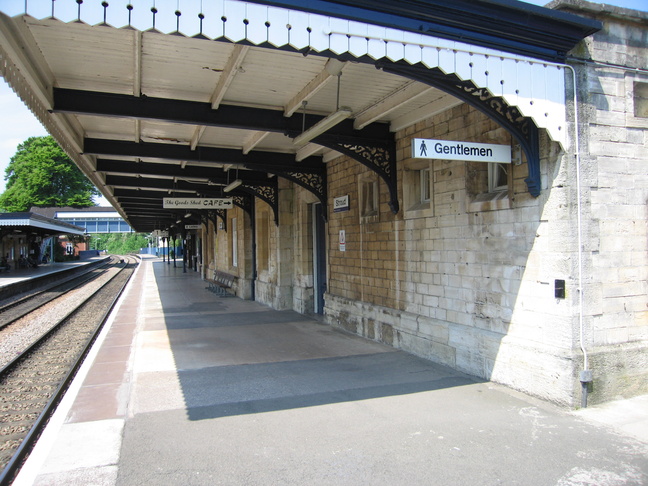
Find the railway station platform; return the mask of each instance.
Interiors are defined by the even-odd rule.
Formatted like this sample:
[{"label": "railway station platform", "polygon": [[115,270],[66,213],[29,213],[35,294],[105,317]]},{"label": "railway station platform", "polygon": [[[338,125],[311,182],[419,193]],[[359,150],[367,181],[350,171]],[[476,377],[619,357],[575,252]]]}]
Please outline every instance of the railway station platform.
[{"label": "railway station platform", "polygon": [[66,271],[72,268],[85,266],[105,259],[107,255],[102,255],[84,259],[64,262],[49,262],[45,264],[41,263],[37,267],[19,268],[17,269],[13,267],[8,271],[4,270],[0,271],[0,301],[2,298],[3,289],[22,282],[43,276]]},{"label": "railway station platform", "polygon": [[14,484],[19,485],[343,485],[630,484],[646,484],[648,477],[648,396],[624,401],[607,415],[603,407],[572,413],[488,382],[484,382],[383,345],[339,332],[314,319],[289,311],[276,311],[254,302],[214,295],[196,272],[188,272],[146,255],[75,380]]}]

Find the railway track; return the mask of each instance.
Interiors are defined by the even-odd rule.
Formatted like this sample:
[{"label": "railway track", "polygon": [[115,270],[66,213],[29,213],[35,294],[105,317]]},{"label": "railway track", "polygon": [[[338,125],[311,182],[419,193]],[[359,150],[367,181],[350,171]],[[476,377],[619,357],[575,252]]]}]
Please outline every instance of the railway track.
[{"label": "railway track", "polygon": [[57,299],[58,303],[52,301],[17,320],[0,331],[0,346],[5,345],[26,328],[38,328],[39,337],[27,339],[24,344],[12,344],[15,357],[0,368],[0,472],[0,486],[10,484],[26,458],[89,350],[114,304],[137,266],[137,258],[128,256],[121,265],[115,266],[79,288],[68,291]]},{"label": "railway track", "polygon": [[45,285],[40,289],[23,294],[15,298],[0,302],[0,329],[10,325],[26,315],[73,290],[98,277],[110,267],[118,263],[120,259],[113,257],[108,261],[97,267],[89,269],[86,273],[72,277],[61,282],[57,282],[53,284]]}]

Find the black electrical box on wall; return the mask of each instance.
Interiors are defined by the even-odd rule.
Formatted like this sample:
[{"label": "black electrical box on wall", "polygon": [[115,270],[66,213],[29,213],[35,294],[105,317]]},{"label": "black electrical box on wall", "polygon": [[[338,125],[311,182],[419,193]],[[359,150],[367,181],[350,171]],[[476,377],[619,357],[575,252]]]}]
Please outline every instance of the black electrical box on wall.
[{"label": "black electrical box on wall", "polygon": [[565,280],[561,280],[557,279],[555,281],[555,298],[560,299],[565,299]]}]

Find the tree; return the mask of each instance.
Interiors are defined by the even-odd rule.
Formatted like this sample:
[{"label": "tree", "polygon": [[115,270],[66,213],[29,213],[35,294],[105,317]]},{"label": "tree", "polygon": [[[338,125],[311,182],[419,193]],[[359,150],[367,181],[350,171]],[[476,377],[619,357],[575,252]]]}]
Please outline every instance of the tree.
[{"label": "tree", "polygon": [[6,191],[0,195],[0,208],[5,211],[10,212],[28,211],[31,206],[44,207],[64,207],[68,206],[78,208],[95,206],[92,197],[100,194],[97,190],[51,136],[44,137],[31,137],[18,146],[17,152],[11,159],[5,171]]},{"label": "tree", "polygon": [[96,237],[101,238],[101,248],[104,249],[111,254],[121,255],[134,252],[138,253],[141,248],[147,247],[148,241],[145,234],[141,233],[112,233],[110,234],[97,235]]}]

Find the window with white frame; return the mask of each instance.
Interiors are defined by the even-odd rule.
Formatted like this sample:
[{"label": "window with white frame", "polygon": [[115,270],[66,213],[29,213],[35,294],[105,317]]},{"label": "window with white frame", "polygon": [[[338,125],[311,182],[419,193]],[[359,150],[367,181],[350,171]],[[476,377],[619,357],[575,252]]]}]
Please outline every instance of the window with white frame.
[{"label": "window with white frame", "polygon": [[508,186],[508,178],[509,164],[492,163],[488,163],[488,193],[497,192],[507,190]]},{"label": "window with white frame", "polygon": [[508,164],[473,162],[468,162],[466,166],[467,196],[467,208],[468,212],[476,212],[506,209],[510,209],[512,200],[509,196],[512,180],[512,174],[513,164]]},{"label": "window with white frame", "polygon": [[359,187],[359,208],[361,221],[366,222],[370,222],[378,218],[378,181],[374,178],[366,178],[360,180]]},{"label": "window with white frame", "polygon": [[429,203],[431,198],[431,182],[430,178],[431,174],[431,171],[429,167],[417,171],[419,172],[419,199],[421,203]]},{"label": "window with white frame", "polygon": [[232,237],[231,242],[231,257],[232,267],[238,267],[238,261],[237,228],[237,218],[231,218],[231,233]]},{"label": "window with white frame", "polygon": [[257,268],[259,272],[266,271],[269,267],[270,229],[269,216],[267,211],[264,211],[259,214],[257,225]]}]

